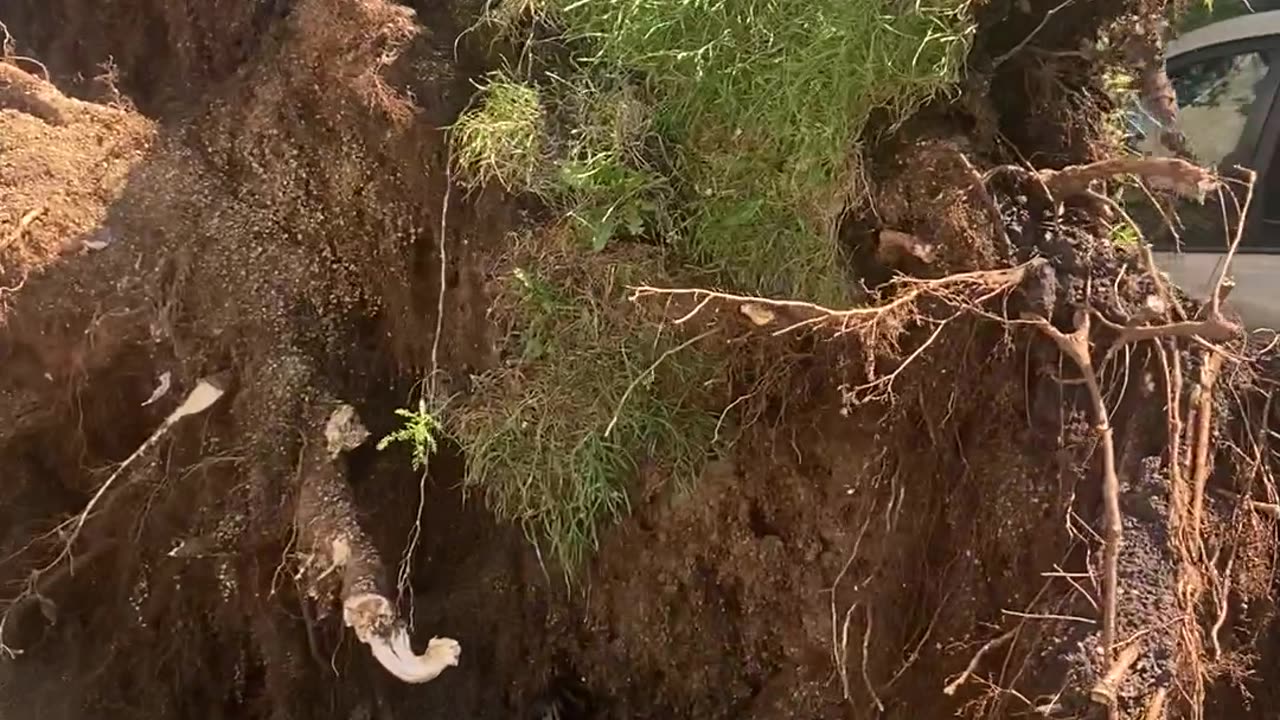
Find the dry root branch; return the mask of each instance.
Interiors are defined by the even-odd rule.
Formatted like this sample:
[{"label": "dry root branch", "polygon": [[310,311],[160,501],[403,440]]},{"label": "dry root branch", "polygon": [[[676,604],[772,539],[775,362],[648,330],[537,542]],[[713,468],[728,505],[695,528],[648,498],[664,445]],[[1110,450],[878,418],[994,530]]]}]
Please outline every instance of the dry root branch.
[{"label": "dry root branch", "polygon": [[[37,540],[56,534],[64,538],[61,551],[51,562],[32,572],[22,592],[9,605],[0,619],[0,656],[16,657],[21,651],[4,644],[4,630],[13,612],[30,605],[31,600],[38,602],[41,608],[47,610],[52,604],[41,592],[41,588],[51,586],[55,580],[74,573],[74,547],[86,523],[93,515],[99,504],[116,483],[135,462],[156,446],[175,424],[184,418],[205,412],[221,398],[225,391],[226,378],[221,375],[199,381],[186,398],[134,452],[117,466],[115,470],[99,487],[80,513],[61,524]],[[105,548],[100,545],[81,558],[82,562],[97,555]],[[68,564],[59,569],[65,559]]]},{"label": "dry root branch", "polygon": [[1118,688],[1133,665],[1141,655],[1141,646],[1137,643],[1133,643],[1122,649],[1102,679],[1097,682],[1090,692],[1091,699],[1098,704],[1111,708],[1116,707]]},{"label": "dry root branch", "polygon": [[951,696],[974,674],[984,657],[990,652],[995,650],[1013,640],[1017,633],[1017,629],[1012,629],[988,641],[974,654],[965,670],[947,685],[943,689],[944,694]]},{"label": "dry root branch", "polygon": [[4,251],[19,241],[31,225],[48,211],[43,205],[30,210],[22,215],[15,226],[0,244],[0,251]]},{"label": "dry root branch", "polygon": [[30,65],[40,70],[44,80],[49,81],[51,76],[46,66],[40,61],[30,57],[16,54],[16,41],[5,24],[0,21],[0,62],[23,63]]},{"label": "dry root branch", "polygon": [[[1127,175],[1137,176],[1153,189],[1171,192],[1188,199],[1203,201],[1208,193],[1219,187],[1221,182],[1217,175],[1188,161],[1177,158],[1145,157],[1119,157],[1084,165],[1070,166],[1061,170],[1043,169],[1034,174],[1036,179],[1056,199],[1063,199],[1088,193],[1094,182]],[[1018,167],[1017,172],[1024,174],[1028,172]]]},{"label": "dry root branch", "polygon": [[[1116,635],[1117,602],[1121,592],[1118,586],[1118,563],[1124,540],[1113,428],[1093,360],[1092,311],[1079,312],[1074,332],[1064,333],[1042,319],[1032,320],[1076,367],[1089,397],[1090,409],[1102,452],[1104,513],[1103,546],[1103,618],[1102,647],[1111,669],[1091,694],[1095,700],[1109,706],[1114,717],[1116,688],[1138,655],[1133,644],[1117,652]],[[1186,472],[1173,473],[1175,494],[1179,492],[1179,478],[1188,477],[1192,479],[1189,536],[1175,542],[1182,556],[1183,605],[1189,617],[1194,617],[1200,594],[1199,583],[1185,580],[1187,573],[1195,575],[1194,565],[1205,563],[1201,538],[1204,491],[1213,462],[1210,452],[1212,389],[1225,354],[1211,345],[1203,364],[1198,404],[1193,403],[1192,412],[1198,411],[1195,424],[1185,424],[1193,433],[1191,463]],[[1218,277],[1203,319],[1137,327],[1123,327],[1105,323],[1117,335],[1108,354],[1116,347],[1139,341],[1190,338],[1206,343],[1226,340],[1239,335],[1242,329],[1223,319],[1221,307],[1230,259],[1241,240],[1238,230],[1229,245],[1228,260]],[[1171,440],[1170,465],[1181,463],[1178,441],[1184,425],[1177,415],[1176,393],[1171,375],[1167,380],[1170,396],[1169,436]],[[1188,527],[1178,511],[1187,504],[1175,501],[1171,525]],[[1242,213],[1247,212],[1252,190],[1251,185]],[[1198,656],[1198,642],[1189,648],[1192,655]],[[1158,344],[1157,353],[1165,359],[1163,345]],[[1164,359],[1166,374],[1170,363]]]},{"label": "dry root branch", "polygon": [[[1021,286],[1029,275],[1048,264],[1041,258],[1012,268],[960,273],[938,279],[898,278],[891,282],[887,293],[893,298],[880,305],[839,310],[804,301],[774,299],[725,293],[700,288],[660,288],[648,286],[631,286],[633,302],[653,297],[682,299],[694,303],[694,308],[672,322],[678,326],[688,322],[715,304],[734,308],[754,325],[776,337],[807,331],[826,330],[836,337],[855,333],[869,346],[885,345],[886,349],[895,349],[900,337],[913,323],[932,328],[929,336],[888,374],[880,375],[870,367],[871,378],[856,387],[843,389],[846,399],[852,404],[891,399],[895,380],[934,343],[950,323],[971,311],[986,314],[981,307]],[[939,319],[922,308],[925,302],[934,302],[951,309]]]},{"label": "dry root branch", "polygon": [[[867,344],[887,339],[891,351],[907,325],[934,329],[887,377],[874,377],[853,394],[860,399],[892,399],[892,381],[931,345],[946,325],[963,314],[978,315],[1010,326],[1029,325],[1051,341],[1074,366],[1079,378],[1063,382],[1084,387],[1101,454],[1103,498],[1101,596],[1095,606],[1100,614],[1102,661],[1107,669],[1087,695],[1107,707],[1111,717],[1119,717],[1119,689],[1142,654],[1142,645],[1131,639],[1118,643],[1119,562],[1124,542],[1117,457],[1111,415],[1099,370],[1117,350],[1131,357],[1134,345],[1150,341],[1167,377],[1170,482],[1174,489],[1169,520],[1181,560],[1178,585],[1181,590],[1182,629],[1182,671],[1196,677],[1186,697],[1193,707],[1203,699],[1201,655],[1197,619],[1203,588],[1199,567],[1213,578],[1212,558],[1206,557],[1201,535],[1204,530],[1204,495],[1212,467],[1212,400],[1214,383],[1229,355],[1220,344],[1240,337],[1243,329],[1223,316],[1222,302],[1230,288],[1227,274],[1241,238],[1242,221],[1228,240],[1227,259],[1201,312],[1191,316],[1175,301],[1149,251],[1141,257],[1159,295],[1148,302],[1149,312],[1123,326],[1107,319],[1085,299],[1070,331],[1060,330],[1049,318],[1026,314],[1017,319],[989,310],[990,303],[1022,285],[1047,262],[1039,259],[1010,269],[962,273],[938,279],[898,278],[886,290],[887,302],[871,307],[836,309],[804,301],[761,298],[694,288],[633,287],[633,301],[655,296],[683,301],[689,310],[673,322],[681,325],[706,312],[732,307],[759,329],[776,336],[821,329],[836,337],[854,332]],[[1011,172],[1037,185],[1055,202],[1080,196],[1105,200],[1094,184],[1120,176],[1135,176],[1146,186],[1200,201],[1223,183],[1214,173],[1177,158],[1120,158],[1057,170],[1030,171],[1006,165],[974,178],[985,190],[985,180],[1000,172]],[[1181,417],[1181,369],[1185,353],[1198,350],[1206,354],[1190,418]],[[934,250],[914,236],[889,230],[880,237],[886,261],[908,256],[926,260]],[[949,696],[970,679],[985,655],[1015,639],[1017,629],[996,636],[976,653],[965,670],[942,690]],[[852,608],[841,623],[832,605],[833,650],[838,671],[849,695],[845,652]],[[1168,688],[1156,688],[1136,711],[1148,717],[1162,717],[1168,701]],[[1246,217],[1253,193],[1253,174],[1245,171],[1248,188],[1239,217]],[[1000,217],[988,192],[992,217]]]}]

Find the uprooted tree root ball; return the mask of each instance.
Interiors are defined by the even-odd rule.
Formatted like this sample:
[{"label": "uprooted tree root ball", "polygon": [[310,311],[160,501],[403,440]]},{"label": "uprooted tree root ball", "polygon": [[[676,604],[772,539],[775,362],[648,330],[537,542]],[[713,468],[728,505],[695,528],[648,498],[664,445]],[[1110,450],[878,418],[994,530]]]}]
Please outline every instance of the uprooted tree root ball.
[{"label": "uprooted tree root ball", "polygon": [[[1165,2],[845,3],[646,4],[667,26],[603,0],[613,14],[584,15],[588,3],[185,0],[10,0],[0,10],[0,715],[20,717],[835,718],[892,717],[1265,718],[1280,669],[1273,598],[1280,499],[1273,477],[1274,343],[1234,322],[1225,270],[1207,301],[1194,303],[1160,273],[1119,189],[1140,186],[1142,202],[1252,201],[1253,189],[1184,160],[1125,157],[1113,141],[1103,72],[1122,66],[1156,105],[1168,99],[1158,59]],[[856,59],[865,75],[833,77]]]},{"label": "uprooted tree root ball", "polygon": [[[1068,225],[1065,218],[1034,217],[1027,218],[1033,230],[1010,239],[1008,260],[1023,260],[1014,268],[956,273],[933,279],[899,279],[886,290],[887,300],[871,307],[836,310],[808,303],[747,297],[696,289],[636,287],[636,299],[683,297],[697,305],[677,323],[723,306],[749,317],[760,332],[780,337],[809,331],[849,340],[843,352],[861,351],[866,359],[841,386],[847,413],[863,413],[871,401],[895,409],[911,388],[912,365],[947,347],[960,329],[974,342],[994,326],[1004,333],[1002,343],[1027,355],[1022,380],[1030,397],[1046,384],[1058,389],[1057,443],[1061,461],[1079,473],[1056,501],[1034,509],[1060,521],[1061,558],[1042,574],[1049,579],[1022,607],[1001,608],[1002,621],[944,693],[953,695],[970,682],[983,687],[973,704],[1008,708],[1007,694],[1049,716],[1082,716],[1101,706],[1119,717],[1197,716],[1203,709],[1207,685],[1248,667],[1248,654],[1224,649],[1221,635],[1232,630],[1230,600],[1250,605],[1266,601],[1270,585],[1236,577],[1243,523],[1269,522],[1267,510],[1248,498],[1271,481],[1264,461],[1242,466],[1229,458],[1235,451],[1260,459],[1262,450],[1256,437],[1231,438],[1233,423],[1267,425],[1258,408],[1270,397],[1254,376],[1266,355],[1251,356],[1243,347],[1243,330],[1222,315],[1225,274],[1205,308],[1190,307],[1170,290],[1157,269],[1137,248],[1124,252]],[[980,189],[973,193],[1002,213],[1027,214],[1027,197],[1042,193],[1040,209],[1070,215],[1073,200],[1093,201],[1091,183],[1124,172],[1186,195],[1201,197],[1218,182],[1208,173],[1180,159],[1099,163],[1037,173],[1014,167],[993,169],[986,178],[1009,172],[1018,180],[1004,195]],[[984,677],[988,653],[995,648],[1022,667],[1009,679]],[[1275,538],[1250,535],[1251,573],[1268,566]],[[906,153],[905,168],[936,167],[937,145]],[[1221,402],[1219,379],[1226,364],[1233,365],[1232,402]],[[1215,465],[1235,468],[1216,479],[1227,488],[1209,486]],[[919,334],[910,353],[901,349],[907,327]],[[1100,522],[1083,522],[1081,494],[1089,498],[1083,504]],[[889,507],[885,521],[892,527],[903,507]],[[895,348],[888,359],[875,357],[886,346]],[[838,667],[845,650],[833,640]],[[968,173],[950,180],[963,188]],[[1037,426],[1029,403],[1027,426]],[[846,613],[840,638],[850,626]]]}]

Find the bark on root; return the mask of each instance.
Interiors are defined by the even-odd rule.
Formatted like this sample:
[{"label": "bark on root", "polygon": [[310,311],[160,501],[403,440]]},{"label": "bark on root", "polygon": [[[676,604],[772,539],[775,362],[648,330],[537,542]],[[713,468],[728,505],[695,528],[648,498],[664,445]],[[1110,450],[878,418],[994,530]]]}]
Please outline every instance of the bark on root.
[{"label": "bark on root", "polygon": [[406,682],[421,683],[432,680],[449,667],[459,664],[460,643],[448,638],[432,638],[424,654],[414,654],[405,622],[399,616],[391,598],[387,570],[370,538],[358,524],[353,494],[338,456],[362,443],[368,435],[351,407],[343,405],[334,410],[327,418],[323,438],[316,438],[303,449],[301,463],[301,484],[295,518],[301,551],[310,555],[304,568],[309,594],[321,602],[336,596],[342,603],[344,625],[352,628],[359,640],[369,646],[374,658],[393,675]]},{"label": "bark on root", "polygon": [[76,115],[108,113],[105,108],[67,97],[49,82],[26,72],[15,65],[0,59],[0,107],[18,111],[40,119],[49,125],[60,126],[70,123]]}]

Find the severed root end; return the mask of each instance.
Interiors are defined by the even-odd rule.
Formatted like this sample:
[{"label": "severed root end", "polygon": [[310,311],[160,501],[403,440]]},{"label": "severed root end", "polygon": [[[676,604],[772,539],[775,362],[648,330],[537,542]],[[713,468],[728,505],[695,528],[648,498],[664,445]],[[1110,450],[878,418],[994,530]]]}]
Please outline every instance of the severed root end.
[{"label": "severed root end", "polygon": [[889,229],[885,229],[880,232],[877,250],[877,259],[882,263],[891,267],[899,265],[906,256],[913,257],[922,262],[928,264],[935,261],[938,252],[934,245],[914,235]]},{"label": "severed root end", "polygon": [[461,652],[460,644],[455,640],[447,638],[431,638],[426,651],[423,655],[414,655],[406,630],[400,626],[386,642],[375,642],[370,645],[374,657],[390,672],[402,681],[410,683],[424,683],[432,680],[447,668],[458,665]]},{"label": "severed root end", "polygon": [[347,404],[341,404],[333,411],[327,420],[324,431],[328,452],[331,458],[335,458],[343,452],[352,450],[358,447],[366,441],[370,433],[364,426],[354,408]]},{"label": "severed root end", "polygon": [[433,680],[445,669],[459,665],[461,647],[457,641],[447,638],[432,638],[424,654],[418,655],[413,652],[409,635],[402,622],[398,621],[391,602],[382,595],[370,593],[348,597],[343,604],[344,623],[353,629],[360,640],[369,646],[374,657],[383,667],[402,681],[410,683],[423,683]]},{"label": "severed root end", "polygon": [[1091,697],[1094,702],[1107,707],[1116,707],[1119,689],[1130,669],[1141,654],[1141,647],[1136,643],[1127,646],[1121,650],[1103,678],[1093,687],[1090,693]]}]

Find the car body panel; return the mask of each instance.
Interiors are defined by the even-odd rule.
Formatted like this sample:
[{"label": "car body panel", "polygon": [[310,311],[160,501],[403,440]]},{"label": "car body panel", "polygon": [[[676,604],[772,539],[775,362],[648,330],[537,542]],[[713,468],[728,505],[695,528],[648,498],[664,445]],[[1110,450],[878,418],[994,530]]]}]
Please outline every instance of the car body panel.
[{"label": "car body panel", "polygon": [[[1228,309],[1238,313],[1249,328],[1280,328],[1280,254],[1266,253],[1237,254],[1233,261],[1231,277],[1235,284],[1226,302]],[[1158,267],[1179,287],[1196,300],[1207,301],[1225,259],[1225,253],[1196,252],[1192,253],[1158,252],[1153,253]]]}]

